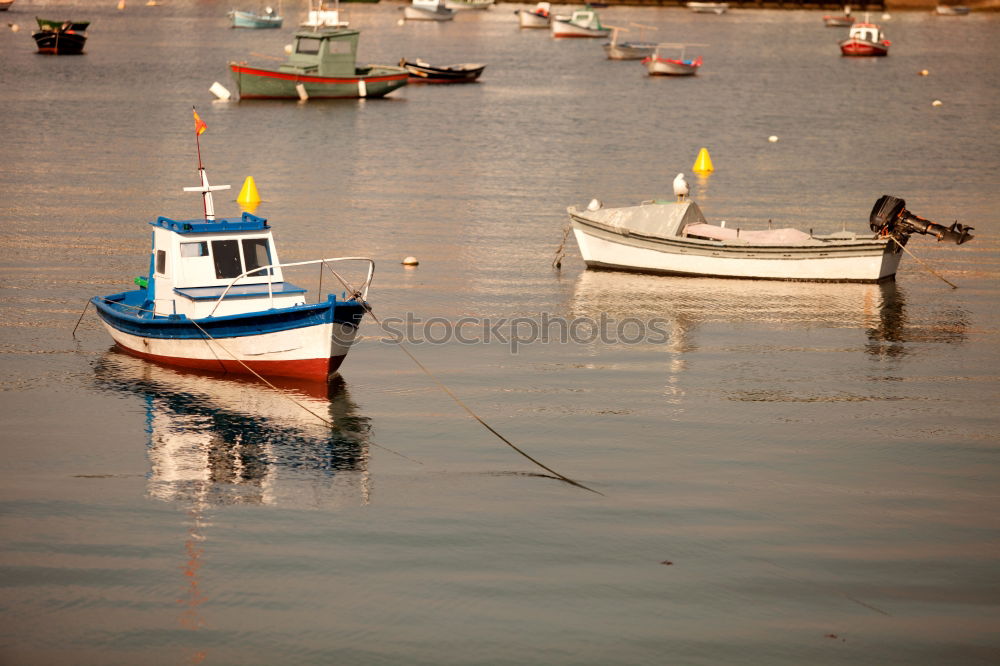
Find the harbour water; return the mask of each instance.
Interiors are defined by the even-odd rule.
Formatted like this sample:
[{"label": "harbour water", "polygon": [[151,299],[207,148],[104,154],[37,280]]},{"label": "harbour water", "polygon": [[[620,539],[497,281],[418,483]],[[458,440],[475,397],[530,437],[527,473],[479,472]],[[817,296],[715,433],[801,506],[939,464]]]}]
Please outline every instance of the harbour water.
[{"label": "harbour water", "polygon": [[[820,11],[736,10],[714,17],[676,8],[601,8],[605,24],[657,26],[651,40],[707,44],[698,76],[649,78],[640,63],[606,61],[599,40],[554,40],[544,31],[518,31],[514,4],[460,14],[453,22],[400,24],[399,3],[341,6],[361,36],[360,61],[486,62],[480,84],[406,87],[381,100],[217,102],[207,90],[215,80],[231,88],[226,61],[279,58],[306,3],[284,2],[285,29],[230,30],[222,0],[161,0],[159,5],[18,0],[4,18],[22,29],[0,31],[0,304],[0,413],[4,462],[0,476],[0,663],[15,664],[994,664],[1000,661],[1000,390],[1000,181],[1000,15],[978,12],[958,18],[899,11],[881,23],[892,45],[888,58],[841,59],[840,30],[823,27]],[[209,125],[200,147],[213,184],[256,179],[284,261],[343,255],[372,256],[378,264],[370,298],[375,313],[411,338],[408,349],[471,409],[532,456],[597,493],[556,481],[477,424],[370,321],[330,388],[291,383],[277,390],[246,380],[181,372],[118,354],[91,310],[71,335],[89,297],[123,290],[146,271],[150,220],[198,216],[194,140],[191,105]],[[751,229],[775,225],[864,232],[874,199],[894,193],[918,216],[975,226],[974,241],[959,247],[916,235],[908,247],[955,290],[907,255],[895,283],[868,285],[682,279],[585,270],[570,237],[560,271],[551,266],[567,220],[565,207],[598,198],[610,206],[668,197],[677,172],[685,172],[706,217]],[[40,57],[30,37],[35,16],[92,21],[85,56]],[[708,148],[716,170],[705,178],[689,173],[700,147]],[[217,196],[220,214],[238,214],[236,203]]]}]

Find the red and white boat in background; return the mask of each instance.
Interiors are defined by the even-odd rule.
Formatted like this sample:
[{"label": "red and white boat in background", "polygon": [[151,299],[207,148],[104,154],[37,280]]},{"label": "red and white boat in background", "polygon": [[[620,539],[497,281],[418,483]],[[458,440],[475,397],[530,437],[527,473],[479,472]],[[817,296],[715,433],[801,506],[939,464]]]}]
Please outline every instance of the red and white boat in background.
[{"label": "red and white boat in background", "polygon": [[891,42],[886,38],[877,24],[866,22],[856,23],[851,26],[848,38],[839,43],[842,55],[847,56],[887,56]]},{"label": "red and white boat in background", "polygon": [[[643,59],[642,63],[646,65],[649,75],[682,76],[695,75],[702,64],[701,55],[693,60],[685,58],[685,50],[687,46],[707,46],[703,44],[680,44],[662,43],[657,45],[656,49],[653,54]],[[668,58],[661,55],[661,48],[680,49],[680,56],[673,58]]]},{"label": "red and white boat in background", "polygon": [[538,2],[536,6],[532,9],[525,9],[515,10],[519,18],[519,24],[521,28],[528,28],[545,29],[550,27],[551,15],[551,6],[549,2]]}]

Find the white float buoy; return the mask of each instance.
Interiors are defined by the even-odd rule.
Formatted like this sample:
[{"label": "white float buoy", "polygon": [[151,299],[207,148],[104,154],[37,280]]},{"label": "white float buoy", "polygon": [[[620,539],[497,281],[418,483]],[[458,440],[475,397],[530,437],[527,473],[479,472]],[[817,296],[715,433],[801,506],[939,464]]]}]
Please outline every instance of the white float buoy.
[{"label": "white float buoy", "polygon": [[888,12],[886,12],[881,15],[882,20],[890,20],[891,18],[891,14]]},{"label": "white float buoy", "polygon": [[932,102],[932,106],[937,107],[942,105],[944,103],[940,100],[935,100]]},{"label": "white float buoy", "polygon": [[923,69],[918,72],[918,74],[921,76],[928,76],[929,74],[929,70],[925,69]]},{"label": "white float buoy", "polygon": [[212,85],[209,90],[219,99],[225,101],[231,99],[231,93],[221,83],[216,81]]},{"label": "white float buoy", "polygon": [[283,48],[283,49],[286,54],[287,55],[291,55],[293,52],[293,46],[290,44],[286,44]]},{"label": "white float buoy", "polygon": [[12,32],[18,32],[20,28],[19,24],[13,23],[9,23],[9,27]]},{"label": "white float buoy", "polygon": [[587,204],[587,211],[595,211],[600,209],[604,204],[598,199],[594,198]]},{"label": "white float buoy", "polygon": [[411,256],[407,256],[401,261],[402,265],[407,266],[416,266],[420,263],[415,257]]},{"label": "white float buoy", "polygon": [[295,88],[301,101],[306,101],[310,98],[303,84],[301,82],[296,84]]},{"label": "white float buoy", "polygon": [[772,135],[768,137],[768,141],[772,143],[778,142],[779,140],[778,136],[774,135]]}]

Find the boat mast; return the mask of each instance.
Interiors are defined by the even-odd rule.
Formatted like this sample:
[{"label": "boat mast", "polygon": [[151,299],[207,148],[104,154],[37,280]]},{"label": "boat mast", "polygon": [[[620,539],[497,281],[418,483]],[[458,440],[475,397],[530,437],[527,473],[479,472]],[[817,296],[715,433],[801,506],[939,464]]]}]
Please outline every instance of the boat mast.
[{"label": "boat mast", "polygon": [[189,191],[201,192],[203,195],[203,211],[205,220],[215,220],[215,214],[214,203],[212,195],[213,191],[225,190],[230,189],[230,185],[210,186],[208,181],[206,172],[202,162],[200,150],[200,134],[207,130],[207,125],[202,121],[193,106],[193,112],[195,123],[196,141],[198,161],[198,170],[201,182],[201,187],[186,187],[182,190]]}]

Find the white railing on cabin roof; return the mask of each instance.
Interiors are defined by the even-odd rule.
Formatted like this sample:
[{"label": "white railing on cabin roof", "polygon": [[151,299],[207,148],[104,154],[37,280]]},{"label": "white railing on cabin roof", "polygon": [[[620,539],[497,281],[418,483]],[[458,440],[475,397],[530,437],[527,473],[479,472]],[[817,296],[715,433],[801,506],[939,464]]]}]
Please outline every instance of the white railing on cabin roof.
[{"label": "white railing on cabin roof", "polygon": [[[269,304],[273,308],[274,295],[273,290],[274,278],[274,268],[283,268],[316,264],[320,264],[320,285],[322,281],[322,272],[324,266],[338,279],[347,291],[351,292],[353,298],[359,295],[362,300],[366,300],[369,287],[373,277],[374,267],[374,261],[366,257],[339,257],[308,261],[273,264],[259,267],[245,272],[233,279],[226,287],[207,316],[212,317],[220,305],[234,286],[241,280],[263,271],[267,271]],[[368,269],[365,281],[360,288],[356,289],[339,274],[329,266],[329,262],[358,261],[368,262]]]}]

